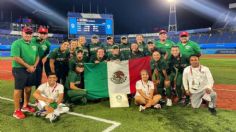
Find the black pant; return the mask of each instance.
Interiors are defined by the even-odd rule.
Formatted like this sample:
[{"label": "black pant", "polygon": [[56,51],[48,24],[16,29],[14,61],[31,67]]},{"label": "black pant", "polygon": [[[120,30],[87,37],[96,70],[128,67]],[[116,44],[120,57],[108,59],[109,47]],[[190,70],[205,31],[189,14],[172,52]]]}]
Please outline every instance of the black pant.
[{"label": "black pant", "polygon": [[[55,72],[58,79],[58,80],[57,82],[62,84],[65,85],[66,79],[67,76],[69,71],[68,62],[61,62],[55,61],[54,66],[55,64]],[[50,66],[50,59],[48,58],[44,65],[45,70],[47,77],[48,75],[51,71]]]},{"label": "black pant", "polygon": [[43,69],[43,65],[42,60],[40,60],[36,68],[36,72],[35,70],[36,76],[36,80],[35,78],[36,84],[35,83],[36,89],[41,85],[42,77]]}]

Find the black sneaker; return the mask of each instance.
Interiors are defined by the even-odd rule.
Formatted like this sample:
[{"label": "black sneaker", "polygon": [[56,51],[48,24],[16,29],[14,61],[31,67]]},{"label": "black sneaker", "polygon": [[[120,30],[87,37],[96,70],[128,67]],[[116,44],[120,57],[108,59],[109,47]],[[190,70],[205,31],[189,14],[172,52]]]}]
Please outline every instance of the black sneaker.
[{"label": "black sneaker", "polygon": [[208,109],[212,115],[216,115],[217,113],[216,109],[214,108],[208,108]]}]

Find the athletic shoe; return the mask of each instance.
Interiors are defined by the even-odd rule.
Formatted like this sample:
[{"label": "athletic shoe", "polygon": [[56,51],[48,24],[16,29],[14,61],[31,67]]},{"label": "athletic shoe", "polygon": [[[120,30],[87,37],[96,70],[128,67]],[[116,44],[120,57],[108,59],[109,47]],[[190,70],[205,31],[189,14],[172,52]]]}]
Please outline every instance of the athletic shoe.
[{"label": "athletic shoe", "polygon": [[35,108],[32,107],[28,105],[27,106],[22,108],[21,111],[23,112],[27,112],[34,113],[36,111]]},{"label": "athletic shoe", "polygon": [[159,109],[161,109],[161,105],[160,104],[156,104],[155,106],[154,104],[154,108]]},{"label": "athletic shoe", "polygon": [[57,115],[53,113],[51,113],[47,114],[48,115],[44,118],[50,119],[48,120],[52,123],[54,122],[58,119],[59,115],[58,117]]},{"label": "athletic shoe", "polygon": [[87,98],[86,97],[82,97],[81,100],[82,104],[85,105],[87,104]]},{"label": "athletic shoe", "polygon": [[46,116],[46,111],[44,110],[38,110],[40,111],[36,111],[34,115],[37,117],[41,116],[42,117]]},{"label": "athletic shoe", "polygon": [[141,105],[139,107],[139,111],[141,112],[145,110],[145,107]]},{"label": "athletic shoe", "polygon": [[167,99],[166,107],[167,106],[172,106],[172,100],[171,99]]},{"label": "athletic shoe", "polygon": [[208,109],[212,115],[216,115],[217,113],[216,109],[214,108],[208,108]]},{"label": "athletic shoe", "polygon": [[25,117],[24,113],[20,110],[16,110],[13,114],[13,118],[14,117],[18,119],[24,119]]}]

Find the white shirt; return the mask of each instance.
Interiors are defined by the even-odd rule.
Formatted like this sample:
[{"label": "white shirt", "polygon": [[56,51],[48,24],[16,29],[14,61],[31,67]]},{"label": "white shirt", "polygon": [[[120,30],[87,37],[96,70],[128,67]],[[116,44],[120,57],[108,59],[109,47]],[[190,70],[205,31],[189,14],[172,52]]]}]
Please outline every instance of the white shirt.
[{"label": "white shirt", "polygon": [[58,83],[57,83],[52,87],[49,86],[48,82],[46,83],[44,83],[39,86],[38,89],[41,93],[42,96],[52,99],[55,101],[57,101],[59,96],[59,94],[63,94],[64,92],[64,86]]},{"label": "white shirt", "polygon": [[146,96],[150,96],[150,92],[153,88],[154,90],[154,86],[153,82],[148,80],[148,82],[146,83],[141,80],[140,80],[136,82],[136,95],[134,96],[140,96],[139,92],[137,91],[141,89],[144,93]]},{"label": "white shirt", "polygon": [[212,89],[213,87],[214,81],[211,73],[208,67],[202,65],[197,68],[192,68],[194,67],[189,66],[184,69],[183,76],[183,85],[185,90],[189,90],[192,93],[197,93],[202,91],[208,88]]}]

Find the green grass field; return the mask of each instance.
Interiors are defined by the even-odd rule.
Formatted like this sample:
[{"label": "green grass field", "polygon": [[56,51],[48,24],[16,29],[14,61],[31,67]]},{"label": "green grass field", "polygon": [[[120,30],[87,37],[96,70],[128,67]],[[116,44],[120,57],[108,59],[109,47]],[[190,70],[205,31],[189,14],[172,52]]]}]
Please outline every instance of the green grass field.
[{"label": "green grass field", "polygon": [[[176,132],[184,132],[182,131],[191,132],[236,132],[236,111],[233,111],[218,109],[218,115],[214,116],[210,115],[207,109],[203,108],[197,109],[193,109],[189,107],[174,106],[169,108],[166,107],[160,110],[149,109],[141,113],[138,111],[138,107],[133,104],[128,108],[117,108],[113,109],[109,108],[109,101],[105,101],[98,103],[89,103],[88,105],[82,106],[78,105],[73,108],[74,112],[106,119],[119,122],[122,124],[113,131],[122,132],[130,131],[141,132],[153,132],[151,131],[167,132],[171,131]],[[13,107],[12,102],[6,101],[0,99],[0,131],[5,132],[26,132],[24,131],[35,132],[41,131],[46,132],[59,131],[78,132],[93,132],[102,131],[111,125],[106,123],[84,118],[71,115],[65,114],[61,116],[60,120],[55,123],[50,123],[46,120],[42,118],[37,118],[29,114],[26,119],[22,120],[17,120],[12,117]],[[202,59],[201,62],[204,65],[208,66],[212,72],[216,84],[236,84],[236,77],[235,79],[236,72],[236,59]],[[6,81],[0,80],[0,96],[8,98],[12,98],[13,85],[13,81]]]}]

